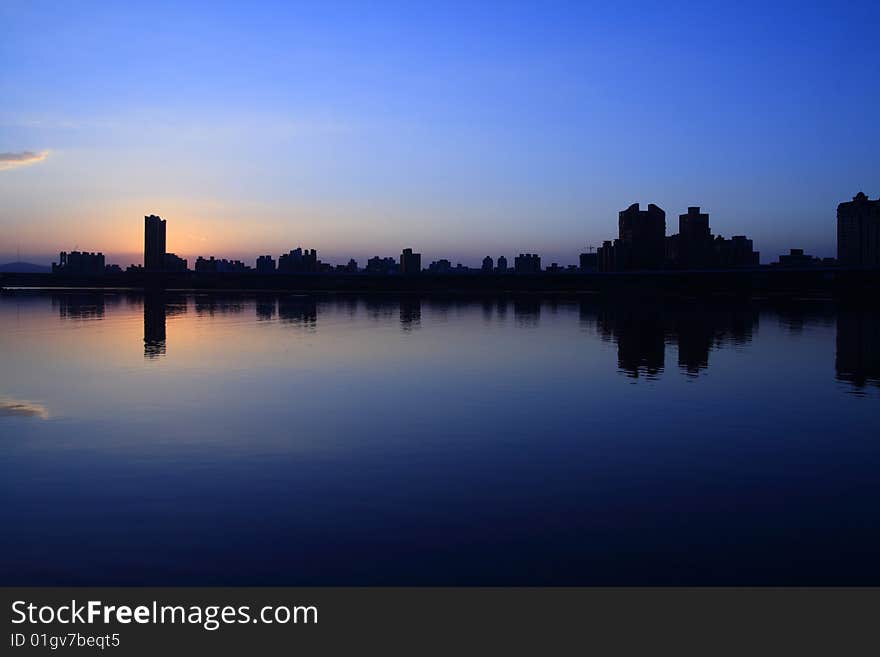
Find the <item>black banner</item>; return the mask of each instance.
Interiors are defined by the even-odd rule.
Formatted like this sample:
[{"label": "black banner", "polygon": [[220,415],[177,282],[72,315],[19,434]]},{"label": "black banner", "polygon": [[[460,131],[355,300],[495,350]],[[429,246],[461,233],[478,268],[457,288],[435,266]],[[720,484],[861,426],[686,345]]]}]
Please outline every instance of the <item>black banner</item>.
[{"label": "black banner", "polygon": [[420,654],[426,651],[454,654],[557,654],[601,650],[603,654],[719,654],[792,654],[803,651],[850,655],[877,651],[880,589],[558,588],[2,588],[5,626],[3,655],[108,653],[113,655],[276,654],[305,650],[307,654]]}]

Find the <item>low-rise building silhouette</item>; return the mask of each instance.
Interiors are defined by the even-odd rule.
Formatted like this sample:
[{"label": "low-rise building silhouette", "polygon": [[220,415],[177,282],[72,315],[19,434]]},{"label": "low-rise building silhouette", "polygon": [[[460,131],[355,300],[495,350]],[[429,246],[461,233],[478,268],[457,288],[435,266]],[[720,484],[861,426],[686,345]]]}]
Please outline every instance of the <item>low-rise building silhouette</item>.
[{"label": "low-rise building silhouette", "polygon": [[792,248],[789,253],[780,255],[777,263],[772,264],[785,267],[796,267],[815,266],[823,264],[822,259],[804,253],[803,249]]},{"label": "low-rise building silhouette", "polygon": [[451,262],[447,259],[440,259],[440,260],[431,262],[427,270],[432,273],[450,273],[452,270],[452,266]]},{"label": "low-rise building silhouette", "polygon": [[398,264],[396,259],[392,257],[385,257],[375,256],[368,259],[365,271],[371,274],[393,274],[398,272]]},{"label": "low-rise building silhouette", "polygon": [[502,255],[498,257],[497,262],[496,271],[500,273],[508,273],[508,262],[506,257]]},{"label": "low-rise building silhouette", "polygon": [[163,270],[169,272],[186,272],[188,268],[188,263],[186,259],[180,257],[173,253],[165,252],[163,259]]},{"label": "low-rise building silhouette", "polygon": [[105,258],[102,252],[86,252],[74,251],[68,252],[62,251],[59,255],[59,263],[52,263],[52,272],[58,274],[85,275],[100,275],[105,273]]},{"label": "low-rise building silhouette", "polygon": [[522,253],[514,258],[514,269],[516,273],[537,273],[541,271],[541,259],[538,254]]},{"label": "low-rise building silhouette", "polygon": [[494,266],[493,259],[489,256],[485,256],[482,261],[481,270],[484,272],[493,272]]},{"label": "low-rise building silhouette", "polygon": [[202,257],[198,257],[195,264],[195,271],[201,273],[241,273],[251,271],[249,267],[239,260],[215,259],[212,255],[207,259]]}]

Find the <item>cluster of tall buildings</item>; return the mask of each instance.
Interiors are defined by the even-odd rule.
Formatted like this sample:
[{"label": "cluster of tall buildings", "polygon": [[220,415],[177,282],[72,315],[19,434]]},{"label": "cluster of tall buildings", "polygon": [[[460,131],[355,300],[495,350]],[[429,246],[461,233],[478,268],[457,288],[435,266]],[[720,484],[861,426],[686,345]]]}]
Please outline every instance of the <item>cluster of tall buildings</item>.
[{"label": "cluster of tall buildings", "polygon": [[619,237],[612,241],[605,241],[597,252],[597,269],[606,272],[640,270],[754,267],[759,265],[759,253],[754,250],[752,241],[744,236],[734,236],[729,239],[712,235],[709,224],[709,215],[696,206],[689,207],[687,213],[679,215],[679,233],[666,237],[666,215],[664,210],[655,204],[649,204],[646,210],[641,210],[639,204],[635,203],[619,213]]},{"label": "cluster of tall buildings", "polygon": [[[644,211],[635,203],[618,213],[618,238],[605,241],[596,253],[580,253],[579,264],[561,268],[556,262],[542,270],[541,257],[534,253],[521,253],[514,258],[513,272],[522,274],[569,271],[591,271],[608,272],[669,269],[688,270],[758,267],[760,253],[754,250],[752,240],[741,234],[726,238],[712,234],[708,214],[698,206],[688,207],[687,212],[679,215],[678,233],[666,236],[666,211],[651,203]],[[820,259],[806,254],[800,249],[793,249],[773,264],[785,267],[800,267],[836,264],[849,267],[880,267],[880,199],[872,200],[860,191],[851,201],[840,203],[837,209],[837,259]],[[206,273],[245,272],[294,274],[299,273],[324,273],[415,274],[422,271],[421,255],[406,247],[398,258],[374,256],[362,271],[352,258],[347,264],[334,266],[321,262],[315,249],[296,248],[275,259],[269,255],[258,256],[254,269],[240,261],[198,257],[194,271]],[[166,251],[166,221],[155,215],[147,215],[144,224],[144,272],[188,272],[187,260]],[[121,270],[115,265],[106,266],[103,253],[73,251],[60,253],[59,261],[51,266],[54,273],[89,275]],[[509,273],[507,257],[501,256],[495,261],[486,255],[478,272]],[[448,259],[439,259],[426,268],[431,274],[472,271],[461,265],[453,266]],[[128,269],[141,270],[133,265]]]}]

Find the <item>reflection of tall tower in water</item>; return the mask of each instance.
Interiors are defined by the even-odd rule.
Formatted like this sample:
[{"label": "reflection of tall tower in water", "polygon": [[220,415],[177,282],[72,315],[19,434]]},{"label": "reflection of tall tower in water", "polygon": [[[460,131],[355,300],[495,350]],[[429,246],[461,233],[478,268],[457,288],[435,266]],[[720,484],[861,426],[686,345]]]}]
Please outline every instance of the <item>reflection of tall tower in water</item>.
[{"label": "reflection of tall tower in water", "polygon": [[835,370],[837,379],[849,383],[859,389],[863,388],[867,385],[880,386],[880,311],[872,309],[841,308],[838,313],[837,324]]},{"label": "reflection of tall tower in water", "polygon": [[399,313],[399,319],[401,328],[405,331],[410,331],[420,326],[421,312],[421,300],[418,298],[404,298],[400,300]]},{"label": "reflection of tall tower in water", "polygon": [[166,351],[166,311],[164,294],[160,292],[147,292],[144,297],[143,313],[144,321],[144,357],[148,359],[154,359],[164,355]]}]

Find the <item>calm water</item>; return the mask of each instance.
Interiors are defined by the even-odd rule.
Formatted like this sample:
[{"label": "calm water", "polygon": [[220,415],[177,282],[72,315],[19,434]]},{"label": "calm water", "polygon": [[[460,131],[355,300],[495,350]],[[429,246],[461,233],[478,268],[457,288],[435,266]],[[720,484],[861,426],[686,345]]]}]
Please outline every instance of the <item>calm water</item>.
[{"label": "calm water", "polygon": [[681,584],[880,584],[880,313],[825,304],[611,305],[581,301],[336,298],[17,292],[0,297],[0,584]]}]

